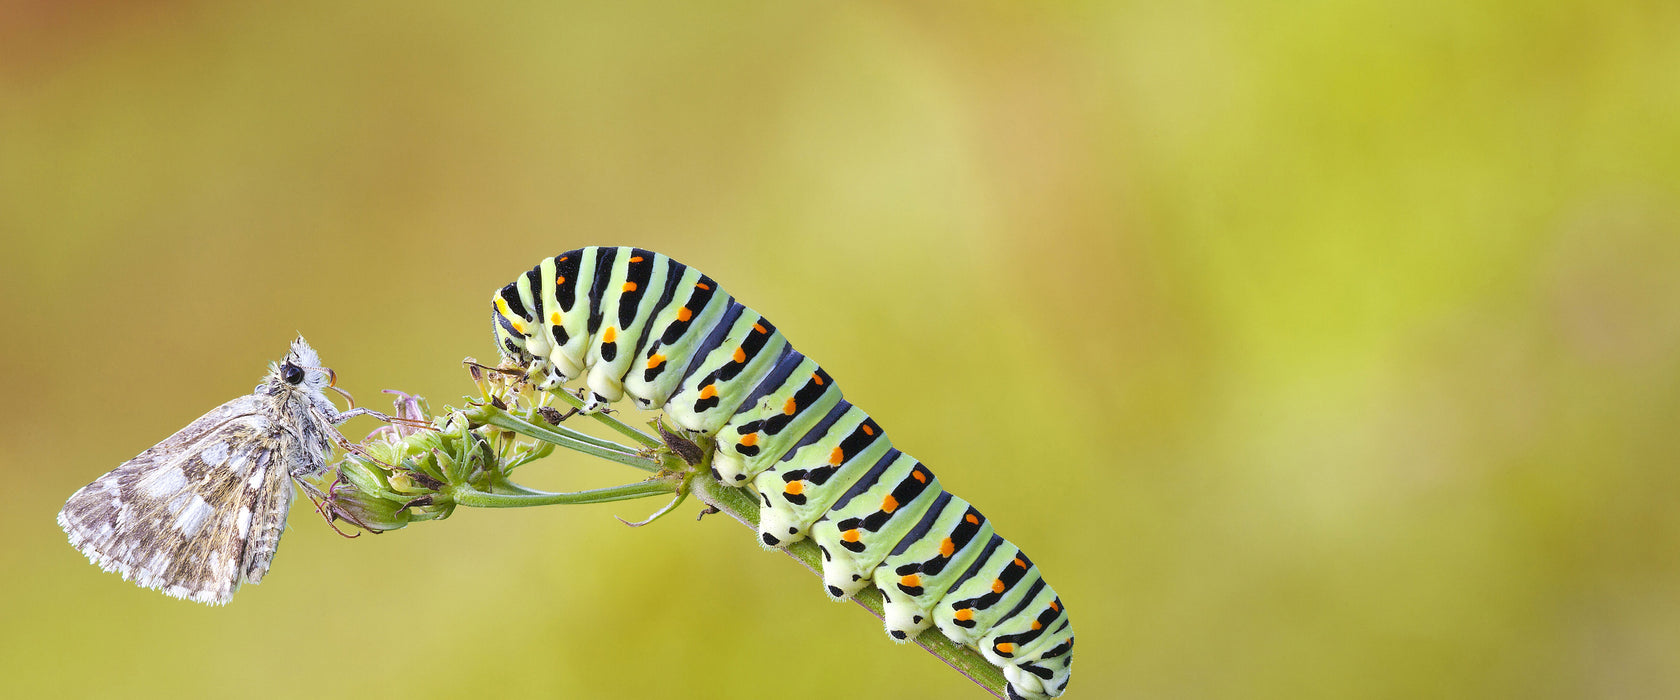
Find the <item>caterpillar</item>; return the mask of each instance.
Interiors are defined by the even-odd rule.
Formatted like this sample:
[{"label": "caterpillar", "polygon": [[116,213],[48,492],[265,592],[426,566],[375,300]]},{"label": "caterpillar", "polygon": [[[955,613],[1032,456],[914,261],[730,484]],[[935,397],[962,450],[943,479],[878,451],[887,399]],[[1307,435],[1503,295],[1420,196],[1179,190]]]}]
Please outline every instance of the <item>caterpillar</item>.
[{"label": "caterpillar", "polygon": [[824,589],[832,599],[844,600],[873,583],[883,594],[885,630],[900,643],[933,626],[957,643],[974,648],[1005,673],[1009,698],[1059,697],[1069,681],[1074,635],[1062,601],[1029,559],[968,502],[944,490],[927,466],[895,448],[875,420],[845,399],[835,382],[815,361],[794,350],[776,326],[723,291],[711,277],[666,256],[636,247],[587,247],[548,257],[493,295],[493,327],[499,352],[545,390],[584,378],[584,411],[596,411],[627,396],[641,410],[662,410],[669,421],[715,440],[711,475],[723,483],[756,491],[761,502],[759,538],[765,547],[782,547],[810,536],[821,548]]}]

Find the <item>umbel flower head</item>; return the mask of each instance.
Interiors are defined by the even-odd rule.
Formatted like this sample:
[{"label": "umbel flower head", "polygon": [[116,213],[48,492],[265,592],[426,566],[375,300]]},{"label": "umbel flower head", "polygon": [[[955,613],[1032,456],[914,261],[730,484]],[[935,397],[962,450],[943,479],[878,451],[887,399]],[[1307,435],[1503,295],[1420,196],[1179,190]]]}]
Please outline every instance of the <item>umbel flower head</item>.
[{"label": "umbel flower head", "polygon": [[338,476],[330,486],[323,510],[330,522],[342,521],[374,533],[402,528],[412,522],[447,518],[457,505],[506,507],[537,502],[500,499],[496,496],[545,497],[556,503],[567,501],[567,494],[544,494],[512,483],[507,476],[513,469],[551,454],[556,445],[543,439],[522,437],[495,420],[529,430],[538,429],[530,420],[537,420],[555,430],[561,414],[549,406],[529,405],[530,392],[511,391],[486,398],[487,403],[463,409],[446,409],[440,416],[431,415],[423,399],[403,392],[387,391],[396,395],[394,421],[372,432],[338,463]]},{"label": "umbel flower head", "polygon": [[347,522],[361,529],[377,533],[401,528],[413,521],[447,518],[455,506],[444,493],[451,476],[464,476],[461,465],[480,453],[476,445],[481,440],[455,412],[438,419],[428,415],[423,399],[401,392],[387,391],[395,395],[395,423],[375,429],[356,449],[349,451],[338,466],[338,476],[329,489],[326,512],[330,520]]}]

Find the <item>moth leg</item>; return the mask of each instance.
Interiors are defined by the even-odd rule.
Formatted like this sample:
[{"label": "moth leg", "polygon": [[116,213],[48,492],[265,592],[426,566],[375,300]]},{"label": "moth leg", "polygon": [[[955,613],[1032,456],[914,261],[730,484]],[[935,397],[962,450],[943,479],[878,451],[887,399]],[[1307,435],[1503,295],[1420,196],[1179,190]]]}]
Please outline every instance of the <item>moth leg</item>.
[{"label": "moth leg", "polygon": [[[353,534],[346,533],[336,525],[336,521],[340,519],[330,504],[329,496],[312,483],[299,479],[294,479],[295,483],[299,486],[312,503],[317,513],[336,533],[345,538],[352,539],[360,536],[360,531]],[[347,519],[346,522],[355,522]],[[361,523],[356,523],[359,527]]]},{"label": "moth leg", "polygon": [[340,425],[352,418],[362,416],[369,416],[386,423],[424,429],[434,428],[430,422],[414,418],[400,416],[394,417],[370,409],[358,407],[334,414],[329,419],[333,426]]},{"label": "moth leg", "polygon": [[313,484],[298,477],[300,472],[294,471],[292,474],[294,481],[307,497],[314,501],[319,511],[322,503],[327,498],[326,494]]},{"label": "moth leg", "polygon": [[341,424],[352,418],[365,415],[370,416],[387,423],[406,423],[407,421],[395,418],[379,412],[363,407],[358,407],[337,414],[330,419],[332,424],[336,426]]},{"label": "moth leg", "polygon": [[[351,441],[336,431],[331,431],[330,438],[338,448],[350,453],[379,464],[388,469],[394,469],[398,466],[389,464],[377,458],[360,444]],[[320,471],[307,473],[303,475],[310,475],[325,472],[325,467]],[[293,476],[299,476],[299,472],[294,471]]]}]

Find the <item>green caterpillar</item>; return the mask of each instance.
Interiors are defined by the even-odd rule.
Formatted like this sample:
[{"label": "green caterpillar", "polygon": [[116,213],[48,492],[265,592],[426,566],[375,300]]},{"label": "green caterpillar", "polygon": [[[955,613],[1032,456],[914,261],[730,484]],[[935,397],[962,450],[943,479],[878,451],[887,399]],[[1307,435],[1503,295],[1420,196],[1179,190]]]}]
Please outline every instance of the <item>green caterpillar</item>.
[{"label": "green caterpillar", "polygon": [[974,648],[1003,670],[1011,699],[1061,696],[1071,673],[1072,627],[1061,600],[1022,551],[995,533],[992,524],[964,500],[945,491],[925,465],[894,448],[875,420],[848,402],[823,368],[797,351],[766,318],[735,300],[702,272],[654,252],[629,247],[588,247],[549,257],[493,295],[493,322],[499,351],[547,389],[581,377],[589,391],[584,410],[595,410],[628,396],[641,409],[662,410],[674,424],[716,438],[712,474],[722,482],[755,490],[762,500],[759,537],[767,547],[781,547],[809,536],[822,548],[824,585],[830,597],[842,601],[872,583],[884,594],[886,632],[900,643],[934,624],[950,639]]}]

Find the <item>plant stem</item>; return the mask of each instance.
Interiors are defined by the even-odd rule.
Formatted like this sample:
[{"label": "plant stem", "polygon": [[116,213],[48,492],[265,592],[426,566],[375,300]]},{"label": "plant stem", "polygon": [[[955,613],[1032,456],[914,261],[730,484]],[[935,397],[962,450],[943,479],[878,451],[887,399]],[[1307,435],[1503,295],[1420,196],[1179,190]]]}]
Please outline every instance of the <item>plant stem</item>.
[{"label": "plant stem", "polygon": [[674,479],[656,479],[633,484],[567,493],[536,492],[513,494],[486,493],[464,485],[453,488],[446,492],[457,504],[470,507],[503,508],[568,504],[589,504],[627,500],[677,492],[681,482]]},{"label": "plant stem", "polygon": [[474,407],[466,412],[469,418],[477,422],[491,425],[566,448],[650,472],[658,472],[662,467],[658,459],[642,455],[620,445],[588,436],[574,430],[557,426],[542,426],[500,409],[487,405]]},{"label": "plant stem", "polygon": [[[613,417],[607,411],[603,410],[587,415],[594,420],[628,437],[644,447],[659,447],[662,443],[657,439]],[[550,394],[557,396],[575,408],[581,408],[583,404],[582,400],[566,391],[557,391]]]}]

